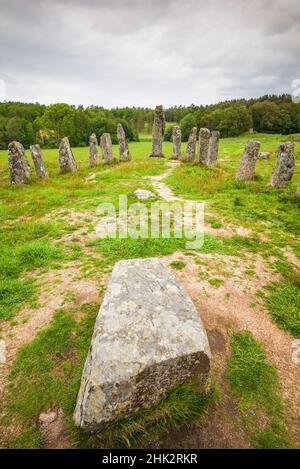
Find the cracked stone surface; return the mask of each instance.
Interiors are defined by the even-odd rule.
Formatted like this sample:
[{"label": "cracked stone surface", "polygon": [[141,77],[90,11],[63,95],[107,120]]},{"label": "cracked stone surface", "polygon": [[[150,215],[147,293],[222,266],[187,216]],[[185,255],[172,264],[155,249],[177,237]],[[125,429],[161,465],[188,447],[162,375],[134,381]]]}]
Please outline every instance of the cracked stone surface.
[{"label": "cracked stone surface", "polygon": [[186,158],[186,161],[194,161],[195,159],[196,146],[197,138],[197,127],[193,127],[190,133],[187,144]]},{"label": "cracked stone surface", "polygon": [[98,144],[96,135],[94,133],[90,135],[89,140],[89,161],[90,167],[92,167],[97,166],[98,162]]},{"label": "cracked stone surface", "polygon": [[95,324],[91,345],[84,368],[74,416],[75,424],[88,431],[94,431],[102,427],[105,423],[134,414],[142,407],[148,406],[158,401],[160,397],[173,387],[184,382],[198,382],[204,385],[209,375],[211,354],[206,332],[199,315],[191,299],[167,268],[156,258],[123,260],[116,264]]},{"label": "cracked stone surface", "polygon": [[259,156],[260,142],[253,139],[248,140],[241,162],[236,176],[236,180],[248,181],[253,179],[255,175],[255,170],[256,162]]},{"label": "cracked stone surface", "polygon": [[215,166],[217,164],[218,154],[219,142],[220,136],[220,132],[214,129],[211,133],[209,143],[209,147],[207,161],[207,165],[211,167]]},{"label": "cracked stone surface", "polygon": [[59,150],[59,160],[60,168],[62,173],[70,172],[74,172],[77,171],[77,164],[72,151],[70,145],[68,137],[63,137],[60,143]]},{"label": "cracked stone surface", "polygon": [[159,105],[155,108],[153,125],[152,132],[152,154],[149,156],[156,157],[163,157],[162,148],[163,140],[165,129],[165,118],[163,109],[162,105]]},{"label": "cracked stone surface", "polygon": [[8,157],[10,174],[11,184],[21,184],[25,183],[30,182],[31,176],[31,169],[27,159],[23,145],[16,141],[12,141],[8,146]]},{"label": "cracked stone surface", "polygon": [[110,164],[114,162],[113,154],[112,143],[111,137],[109,133],[103,133],[100,138],[101,149],[102,153],[103,163],[106,164]]},{"label": "cracked stone surface", "polygon": [[277,152],[277,163],[272,174],[270,186],[275,187],[286,187],[289,183],[293,176],[294,172],[295,163],[294,152],[294,142],[288,142],[284,144],[279,144]]},{"label": "cracked stone surface", "polygon": [[39,144],[35,144],[30,146],[30,151],[35,168],[36,173],[37,177],[42,178],[47,178],[48,174],[44,163],[42,151]]},{"label": "cracked stone surface", "polygon": [[173,158],[176,159],[180,159],[181,157],[181,130],[179,126],[175,125],[172,130],[173,151]]},{"label": "cracked stone surface", "polygon": [[206,128],[201,128],[199,132],[199,137],[198,158],[198,163],[200,164],[207,165],[209,148],[210,138],[210,130]]},{"label": "cracked stone surface", "polygon": [[118,123],[117,128],[117,135],[119,146],[119,158],[120,162],[125,161],[129,161],[131,160],[131,156],[127,142],[125,132],[121,123]]}]

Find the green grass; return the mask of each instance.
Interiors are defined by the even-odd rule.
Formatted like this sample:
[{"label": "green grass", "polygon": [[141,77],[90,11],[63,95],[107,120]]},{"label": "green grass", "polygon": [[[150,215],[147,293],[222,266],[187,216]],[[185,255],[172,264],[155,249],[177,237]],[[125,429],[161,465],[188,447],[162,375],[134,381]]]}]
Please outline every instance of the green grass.
[{"label": "green grass", "polygon": [[221,286],[224,282],[224,280],[219,278],[211,278],[207,280],[209,281],[208,282],[213,286],[217,288]]},{"label": "green grass", "polygon": [[209,392],[205,394],[195,387],[189,384],[183,384],[178,386],[162,397],[158,403],[149,408],[143,408],[135,415],[127,419],[114,423],[102,431],[90,436],[81,434],[80,446],[91,448],[137,448],[148,447],[158,443],[170,429],[194,422],[198,422],[203,415],[208,406],[215,402],[218,397],[218,390],[216,386],[212,386]]},{"label": "green grass", "polygon": [[170,263],[170,265],[171,267],[176,269],[181,270],[186,266],[186,263],[184,261],[180,260],[175,260]]},{"label": "green grass", "polygon": [[[239,399],[245,427],[250,436],[252,442],[256,447],[277,448],[281,448],[290,447],[292,444],[289,439],[283,417],[286,404],[281,397],[280,392],[280,387],[276,370],[274,366],[267,361],[265,353],[260,345],[247,330],[240,332],[231,334],[231,357],[229,363],[228,378],[232,391]],[[263,422],[267,421],[262,429],[259,421],[260,417]]]},{"label": "green grass", "polygon": [[260,292],[260,296],[262,296],[265,302],[273,320],[282,329],[290,331],[295,338],[300,338],[300,287],[289,281],[283,281],[281,282],[274,282],[267,286],[268,294]]}]

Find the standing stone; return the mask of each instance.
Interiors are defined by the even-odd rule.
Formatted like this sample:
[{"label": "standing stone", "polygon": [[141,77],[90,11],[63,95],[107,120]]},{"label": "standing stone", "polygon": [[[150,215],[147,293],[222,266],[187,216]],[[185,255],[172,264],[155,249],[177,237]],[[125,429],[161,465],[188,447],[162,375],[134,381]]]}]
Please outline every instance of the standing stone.
[{"label": "standing stone", "polygon": [[216,165],[218,157],[218,152],[219,144],[220,132],[216,130],[213,130],[210,136],[209,147],[207,163],[208,166],[212,167]]},{"label": "standing stone", "polygon": [[198,312],[189,296],[158,258],[122,260],[114,266],[113,273],[96,321],[93,336],[83,372],[74,416],[75,424],[88,431],[100,430],[105,423],[124,418],[134,414],[141,408],[150,406],[156,402],[171,389],[185,382],[194,382],[204,387],[210,372],[211,354],[206,332]]},{"label": "standing stone", "polygon": [[89,138],[89,159],[90,167],[92,167],[97,166],[98,162],[98,144],[96,135],[93,133]]},{"label": "standing stone", "polygon": [[149,156],[156,157],[163,157],[162,148],[164,134],[165,128],[165,118],[162,105],[158,105],[155,109],[152,133],[152,154]]},{"label": "standing stone", "polygon": [[101,136],[100,140],[102,155],[103,163],[105,164],[109,164],[113,163],[114,160],[113,155],[112,144],[111,137],[109,133],[103,133]]},{"label": "standing stone", "polygon": [[199,134],[199,140],[198,159],[198,163],[200,164],[207,165],[210,137],[210,133],[209,129],[205,128],[201,128]]},{"label": "standing stone", "polygon": [[194,161],[195,159],[196,148],[197,134],[197,128],[195,127],[193,127],[190,133],[187,144],[186,161]]},{"label": "standing stone", "polygon": [[36,174],[38,178],[47,178],[48,176],[47,170],[46,170],[45,166],[41,149],[39,144],[35,144],[30,146],[30,150],[32,158],[35,168]]},{"label": "standing stone", "polygon": [[12,141],[8,146],[8,154],[9,166],[11,182],[13,184],[21,184],[29,182],[31,177],[31,169],[28,162],[23,145],[16,141]]},{"label": "standing stone", "polygon": [[60,168],[62,173],[73,172],[77,171],[77,164],[71,149],[68,137],[64,137],[61,141],[59,147],[59,160]]},{"label": "standing stone", "polygon": [[286,187],[289,183],[292,178],[294,171],[295,164],[294,151],[294,142],[287,142],[284,144],[279,144],[277,152],[277,162],[276,166],[273,171],[271,179],[270,186],[275,187]]},{"label": "standing stone", "polygon": [[179,126],[175,125],[172,130],[173,150],[173,159],[180,159],[181,157],[181,130]]},{"label": "standing stone", "polygon": [[252,180],[255,174],[255,169],[257,158],[258,160],[260,146],[260,142],[256,140],[250,139],[248,141],[243,155],[241,161],[236,177],[236,180],[240,180],[247,181]]},{"label": "standing stone", "polygon": [[118,123],[117,128],[117,136],[119,144],[119,160],[122,161],[129,161],[131,160],[131,156],[127,142],[125,132],[121,124],[122,123]]}]

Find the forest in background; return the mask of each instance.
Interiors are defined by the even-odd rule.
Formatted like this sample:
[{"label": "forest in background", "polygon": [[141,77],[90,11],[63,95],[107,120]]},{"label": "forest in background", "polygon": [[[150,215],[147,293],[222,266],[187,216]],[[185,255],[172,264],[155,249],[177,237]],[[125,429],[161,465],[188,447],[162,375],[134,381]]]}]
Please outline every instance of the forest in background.
[{"label": "forest in background", "polygon": [[[150,134],[153,120],[153,110],[149,108],[133,107],[106,109],[99,106],[90,106],[86,108],[60,103],[49,105],[44,105],[37,103],[0,102],[0,149],[6,149],[9,142],[13,140],[20,141],[26,149],[32,144],[37,143],[46,148],[52,148],[57,147],[62,137],[68,136],[72,146],[87,146],[90,134],[94,133],[98,136],[105,132],[111,133],[113,143],[117,143],[116,131],[118,122],[122,122],[128,141],[138,141],[139,133]],[[212,130],[219,130],[222,137],[234,137],[253,129],[254,132],[277,133],[286,135],[300,132],[300,103],[294,103],[289,94],[281,95],[266,95],[259,98],[248,99],[230,100],[210,105],[205,105],[176,106],[165,109],[166,121],[170,123],[178,123],[182,131],[182,140],[186,141],[192,127],[206,127]],[[171,140],[172,124],[166,127],[165,140]]]}]

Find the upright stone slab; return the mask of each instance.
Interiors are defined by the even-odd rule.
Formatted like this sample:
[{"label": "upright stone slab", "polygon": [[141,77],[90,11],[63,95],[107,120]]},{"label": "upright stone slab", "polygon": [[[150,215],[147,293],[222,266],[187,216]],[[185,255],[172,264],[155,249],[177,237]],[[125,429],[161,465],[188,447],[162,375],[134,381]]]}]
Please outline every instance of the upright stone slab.
[{"label": "upright stone slab", "polygon": [[193,127],[190,133],[187,144],[186,161],[194,161],[195,159],[196,150],[197,132],[197,128],[195,127]]},{"label": "upright stone slab", "polygon": [[279,144],[277,152],[277,163],[272,174],[270,186],[279,188],[282,187],[286,187],[289,183],[292,178],[294,171],[295,164],[294,151],[294,142],[287,142],[283,144]]},{"label": "upright stone slab", "polygon": [[100,140],[102,155],[104,165],[105,164],[109,164],[113,163],[114,160],[113,155],[112,144],[111,137],[109,133],[103,133],[101,136]]},{"label": "upright stone slab", "polygon": [[181,130],[179,126],[175,125],[172,130],[173,151],[173,159],[180,159],[181,157]]},{"label": "upright stone slab", "polygon": [[210,137],[210,133],[209,129],[205,128],[201,128],[199,134],[199,138],[198,159],[198,163],[200,164],[207,165],[208,157],[209,145]]},{"label": "upright stone slab", "polygon": [[89,138],[89,161],[90,167],[96,167],[99,161],[98,156],[98,144],[96,135],[93,133]]},{"label": "upright stone slab", "polygon": [[117,128],[117,136],[119,144],[119,159],[121,162],[124,161],[129,161],[131,160],[131,156],[128,145],[126,139],[125,131],[120,123],[118,123]]},{"label": "upright stone slab", "polygon": [[163,157],[162,147],[165,128],[165,118],[163,110],[163,107],[160,105],[155,108],[153,125],[152,134],[152,154],[149,156],[156,157]]},{"label": "upright stone slab", "polygon": [[29,182],[31,177],[31,169],[28,162],[23,145],[16,141],[12,141],[8,146],[8,157],[10,174],[11,184],[21,184]]},{"label": "upright stone slab", "polygon": [[44,162],[43,158],[42,151],[39,144],[35,144],[30,146],[30,150],[32,158],[34,164],[37,177],[42,179],[48,177],[48,175]]},{"label": "upright stone slab", "polygon": [[213,131],[212,131],[210,136],[209,147],[207,163],[208,166],[212,167],[216,165],[218,157],[218,152],[219,144],[220,132],[216,130],[215,130]]},{"label": "upright stone slab", "polygon": [[62,173],[73,172],[77,171],[77,164],[71,149],[68,137],[64,137],[61,141],[59,147],[59,159],[60,169]]},{"label": "upright stone slab", "polygon": [[260,147],[260,142],[256,140],[250,139],[248,141],[243,155],[241,161],[236,177],[237,180],[241,180],[246,181],[252,180],[255,174],[255,168],[257,159],[258,159]]},{"label": "upright stone slab", "polygon": [[158,258],[123,260],[115,265],[108,288],[96,320],[92,341],[84,368],[74,416],[76,425],[88,431],[93,431],[102,427],[105,423],[129,416],[135,413],[141,408],[154,404],[163,395],[172,388],[184,382],[198,382],[204,385],[209,375],[211,354],[206,332],[199,315],[191,299]]}]

